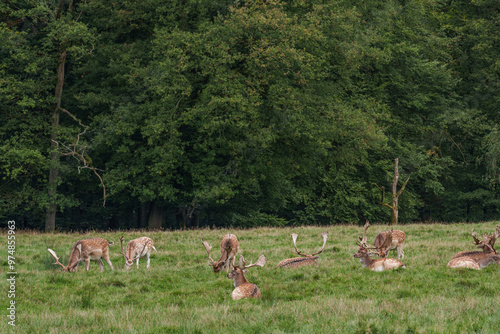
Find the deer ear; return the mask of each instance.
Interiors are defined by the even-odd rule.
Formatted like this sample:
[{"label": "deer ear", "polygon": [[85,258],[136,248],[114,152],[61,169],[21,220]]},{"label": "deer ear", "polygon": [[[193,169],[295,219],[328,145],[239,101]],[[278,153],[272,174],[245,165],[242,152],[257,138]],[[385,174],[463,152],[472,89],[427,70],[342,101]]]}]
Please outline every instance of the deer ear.
[{"label": "deer ear", "polygon": [[246,274],[248,271],[248,269],[245,269],[241,271],[243,272],[241,273]]}]

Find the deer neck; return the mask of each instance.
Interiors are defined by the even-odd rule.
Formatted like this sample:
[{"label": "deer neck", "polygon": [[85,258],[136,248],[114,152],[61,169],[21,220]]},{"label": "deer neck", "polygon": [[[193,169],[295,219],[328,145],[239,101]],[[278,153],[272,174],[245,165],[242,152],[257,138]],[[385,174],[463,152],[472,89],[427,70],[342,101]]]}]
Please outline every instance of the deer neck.
[{"label": "deer neck", "polygon": [[368,267],[376,260],[371,259],[368,254],[363,254],[365,255],[359,258],[361,263],[362,267]]},{"label": "deer neck", "polygon": [[234,275],[233,279],[235,288],[240,287],[238,286],[242,285],[246,283],[249,283],[245,277],[243,273],[240,269],[238,269],[238,273],[235,275]]}]

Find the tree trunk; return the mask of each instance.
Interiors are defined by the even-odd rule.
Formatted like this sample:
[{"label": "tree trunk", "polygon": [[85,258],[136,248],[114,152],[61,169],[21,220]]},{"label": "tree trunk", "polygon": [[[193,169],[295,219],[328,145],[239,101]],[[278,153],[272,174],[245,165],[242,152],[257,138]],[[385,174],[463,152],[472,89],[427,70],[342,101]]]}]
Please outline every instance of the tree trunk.
[{"label": "tree trunk", "polygon": [[161,229],[163,225],[164,210],[165,209],[158,206],[157,206],[155,202],[153,202],[150,209],[149,222],[148,228],[151,229]]},{"label": "tree trunk", "polygon": [[60,55],[58,60],[57,75],[57,82],[55,92],[56,105],[52,114],[51,137],[51,157],[50,155],[51,164],[48,183],[48,188],[49,206],[46,213],[45,232],[55,231],[55,222],[57,207],[57,184],[59,172],[59,161],[60,157],[57,145],[57,136],[59,128],[60,109],[64,82],[65,69],[66,51],[63,51]]},{"label": "tree trunk", "polygon": [[385,203],[385,188],[376,186],[380,189],[382,194],[381,205],[388,207],[391,211],[391,225],[398,225],[398,218],[399,212],[398,205],[399,197],[405,189],[406,185],[409,180],[409,176],[399,191],[397,190],[397,186],[399,179],[399,171],[398,164],[399,160],[397,157],[394,161],[394,175],[392,184],[392,188],[391,199],[392,199],[391,204]]}]

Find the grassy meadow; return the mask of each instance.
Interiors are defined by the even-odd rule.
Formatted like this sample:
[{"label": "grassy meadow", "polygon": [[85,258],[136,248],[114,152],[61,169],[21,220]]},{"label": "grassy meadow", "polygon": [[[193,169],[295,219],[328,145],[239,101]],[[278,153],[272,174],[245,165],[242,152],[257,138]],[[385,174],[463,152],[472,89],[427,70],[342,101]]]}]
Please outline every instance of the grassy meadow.
[{"label": "grassy meadow", "polygon": [[[362,268],[360,262],[352,256],[357,250],[356,241],[363,231],[362,226],[346,225],[315,227],[164,231],[61,233],[48,234],[16,231],[16,332],[21,333],[412,333],[500,333],[500,266],[492,265],[480,271],[465,269],[447,269],[446,264],[457,251],[475,250],[470,233],[472,228],[480,234],[493,232],[498,221],[478,224],[419,224],[398,226],[407,234],[404,262],[409,269],[377,273]],[[213,246],[212,257],[217,260],[220,255],[219,242],[225,233],[235,233],[240,241],[240,253],[249,261],[255,261],[262,252],[269,260],[264,268],[251,268],[245,277],[251,282],[257,284],[263,295],[262,299],[232,301],[233,282],[224,273],[214,274],[208,264],[207,255],[201,243],[202,238]],[[66,265],[72,245],[78,240],[97,236],[115,242],[110,248],[114,271],[105,263],[103,274],[94,261],[88,271],[82,262],[76,273],[63,273],[46,249],[54,249]],[[139,269],[125,270],[119,239],[123,235],[126,241],[144,235],[153,238],[157,252],[152,253],[151,268],[147,270],[145,261],[141,259]],[[319,249],[322,243],[320,233],[328,230],[329,239],[316,267],[306,267],[295,269],[279,269],[275,266],[280,260],[294,256],[291,232],[299,233],[297,244],[300,251],[311,253]],[[7,322],[8,285],[5,279],[1,282],[4,297],[0,299],[0,307],[3,311],[0,332],[7,333],[13,330]],[[0,243],[3,254],[2,269],[5,278],[7,271],[7,235],[3,230]],[[368,240],[371,244],[377,233],[388,229],[388,225],[372,225],[368,231]]]}]

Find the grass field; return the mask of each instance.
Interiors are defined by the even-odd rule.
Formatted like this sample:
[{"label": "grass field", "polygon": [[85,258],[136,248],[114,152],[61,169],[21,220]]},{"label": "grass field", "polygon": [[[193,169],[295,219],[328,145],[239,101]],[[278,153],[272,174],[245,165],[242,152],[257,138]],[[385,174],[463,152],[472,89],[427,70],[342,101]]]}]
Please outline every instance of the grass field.
[{"label": "grass field", "polygon": [[[465,269],[447,269],[446,264],[456,252],[474,249],[470,232],[473,227],[480,234],[494,232],[497,221],[478,224],[461,224],[403,225],[398,227],[407,233],[404,262],[409,269],[377,273],[362,268],[358,260],[351,256],[357,251],[356,241],[363,231],[361,226],[348,225],[321,227],[275,228],[149,232],[145,231],[121,232],[58,233],[48,234],[16,231],[16,333],[25,333],[475,333],[500,333],[500,266],[492,265],[480,271]],[[263,252],[269,261],[264,268],[251,268],[246,276],[249,281],[258,285],[263,299],[232,301],[233,282],[224,274],[214,274],[208,264],[207,255],[201,243],[202,237],[213,246],[212,257],[218,259],[220,238],[227,233],[236,233],[240,242],[240,253],[253,262]],[[97,236],[116,242],[110,248],[114,271],[105,263],[103,274],[93,261],[87,273],[82,263],[76,273],[62,273],[46,249],[53,248],[66,265],[72,245],[78,240]],[[153,238],[158,251],[152,254],[150,271],[146,269],[145,261],[141,261],[139,270],[125,271],[119,240],[122,235],[128,240],[145,235]],[[320,233],[328,230],[329,239],[316,267],[306,267],[295,269],[277,269],[276,264],[282,259],[294,256],[290,233],[298,233],[298,249],[307,252],[315,252],[322,244]],[[2,289],[0,333],[8,333],[14,329],[8,324],[8,285],[5,278],[1,284]],[[1,233],[2,271],[7,276],[7,234]],[[376,233],[388,229],[387,225],[373,225],[368,231],[368,241],[372,243]]]}]

